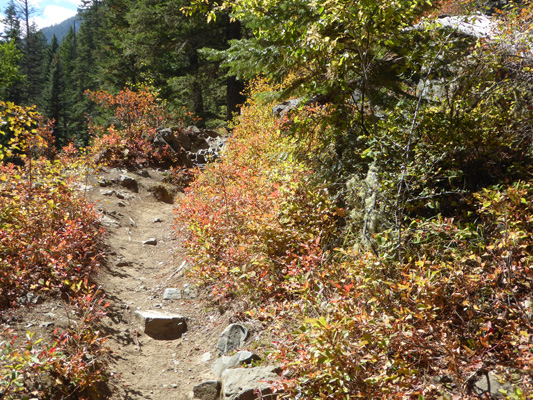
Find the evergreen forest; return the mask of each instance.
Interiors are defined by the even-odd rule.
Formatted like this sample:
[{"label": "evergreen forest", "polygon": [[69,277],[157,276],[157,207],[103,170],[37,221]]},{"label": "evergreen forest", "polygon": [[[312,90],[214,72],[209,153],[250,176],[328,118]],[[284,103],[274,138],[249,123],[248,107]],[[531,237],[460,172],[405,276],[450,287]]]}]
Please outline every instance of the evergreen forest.
[{"label": "evergreen forest", "polygon": [[[102,228],[94,206],[73,189],[82,176],[107,168],[164,168],[168,182],[181,188],[175,202],[175,233],[183,239],[182,251],[190,264],[189,278],[208,291],[212,304],[235,313],[235,319],[263,327],[268,342],[257,345],[265,363],[280,365],[281,377],[272,389],[286,399],[532,399],[533,390],[533,2],[521,0],[83,0],[77,22],[61,41],[46,38],[31,22],[29,0],[11,0],[5,10],[0,43],[0,311],[20,309],[19,298],[29,292],[70,301],[79,321],[75,330],[56,332],[49,342],[34,341],[29,333],[22,343],[7,327],[0,336],[0,399],[107,398],[101,389],[109,380],[105,339],[98,329],[108,304],[91,279],[103,261]],[[184,133],[189,125],[228,137],[219,158],[204,165],[183,164],[181,154],[151,145],[163,127]],[[41,385],[38,374],[49,374],[58,385]],[[494,387],[482,389],[477,383],[485,378]]]}]

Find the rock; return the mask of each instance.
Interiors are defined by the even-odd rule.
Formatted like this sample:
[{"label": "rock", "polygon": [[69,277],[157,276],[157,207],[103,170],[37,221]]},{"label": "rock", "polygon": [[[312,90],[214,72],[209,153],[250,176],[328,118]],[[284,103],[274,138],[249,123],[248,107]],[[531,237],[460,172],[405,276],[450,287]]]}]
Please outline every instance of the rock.
[{"label": "rock", "polygon": [[219,340],[217,344],[217,348],[219,355],[226,354],[237,349],[238,348],[243,346],[245,341],[248,336],[248,329],[242,325],[236,324],[231,324],[224,330],[220,336]]},{"label": "rock", "polygon": [[301,98],[297,98],[299,99],[293,99],[285,101],[273,107],[272,110],[274,116],[278,117],[282,117],[286,115],[287,113],[296,108],[299,106],[303,99]]},{"label": "rock", "polygon": [[174,288],[166,288],[163,295],[163,300],[178,300],[182,299],[182,291],[178,289]]},{"label": "rock", "polygon": [[153,223],[162,223],[163,221],[163,220],[159,218],[155,218],[153,221]]},{"label": "rock", "polygon": [[[274,400],[278,395],[272,393],[270,382],[278,380],[279,376],[276,374],[277,368],[273,367],[256,367],[254,368],[246,368],[228,369],[223,372],[222,377],[222,398],[225,400],[243,400],[265,399]],[[260,392],[259,396],[253,392]]]},{"label": "rock", "polygon": [[123,201],[119,201],[118,203],[117,201],[117,205],[120,207],[126,207],[127,205],[127,203]]},{"label": "rock", "polygon": [[217,400],[220,392],[220,382],[215,380],[211,380],[203,382],[198,385],[194,386],[193,391],[194,399],[207,400]]},{"label": "rock", "polygon": [[253,353],[248,351],[238,351],[235,355],[231,356],[223,356],[215,361],[211,366],[212,371],[216,377],[220,377],[225,370],[241,365],[246,364],[250,364],[254,361],[260,360],[260,357]]},{"label": "rock", "polygon": [[39,304],[41,301],[41,297],[38,295],[36,295],[32,292],[28,292],[26,295],[27,300],[27,304],[31,304],[29,303],[35,304]]},{"label": "rock", "polygon": [[126,200],[130,200],[136,197],[132,194],[124,191],[118,191],[117,190],[116,195],[119,199]]},{"label": "rock", "polygon": [[173,314],[166,314],[154,311],[136,311],[135,316],[139,319],[141,326],[143,332],[154,339],[163,340],[172,340],[180,338],[187,330],[186,319],[185,317]]},{"label": "rock", "polygon": [[157,245],[157,239],[153,238],[149,238],[148,240],[143,241],[143,245],[155,245],[153,246]]},{"label": "rock", "polygon": [[165,289],[163,296],[163,300],[173,300],[188,299],[192,299],[197,297],[197,289],[194,287],[189,286],[191,285],[185,284],[183,290],[178,289],[174,288],[169,288]]},{"label": "rock", "polygon": [[162,147],[167,146],[175,152],[177,153],[181,151],[183,147],[177,137],[174,133],[173,128],[163,128],[157,130],[155,137],[154,135],[153,144],[157,147]]},{"label": "rock", "polygon": [[188,299],[192,299],[197,297],[198,293],[196,288],[189,285],[190,284],[186,284],[184,285],[183,294],[183,298]]},{"label": "rock", "polygon": [[116,193],[115,192],[114,190],[105,190],[101,189],[100,192],[103,196],[112,196]]},{"label": "rock", "polygon": [[200,359],[201,362],[206,363],[210,361],[211,359],[211,353],[209,352],[207,352],[203,354]]},{"label": "rock", "polygon": [[190,126],[186,128],[179,127],[171,128],[159,128],[153,140],[153,145],[158,148],[166,146],[178,156],[178,162],[182,165],[189,167],[195,164],[204,164],[218,157],[219,152],[228,138],[215,131],[204,129],[200,129],[195,126]]},{"label": "rock", "polygon": [[471,393],[473,393],[481,398],[500,399],[507,398],[500,391],[500,389],[509,393],[513,393],[513,387],[508,383],[501,382],[497,375],[491,371],[481,370],[471,375],[467,380],[467,387]]},{"label": "rock", "polygon": [[111,181],[107,180],[106,179],[101,177],[101,178],[98,179],[98,182],[99,186],[103,187],[107,187],[111,185],[112,183]]},{"label": "rock", "polygon": [[148,188],[148,191],[152,193],[155,198],[160,201],[170,204],[174,204],[176,193],[177,195],[177,190],[169,185],[165,184],[157,184]]},{"label": "rock", "polygon": [[481,15],[477,15],[473,16],[447,16],[430,22],[424,21],[420,22],[407,30],[416,29],[421,30],[439,28],[444,29],[446,28],[454,31],[458,34],[478,39],[483,38],[494,38],[496,31],[496,23],[489,17]]},{"label": "rock", "polygon": [[104,214],[100,220],[101,224],[108,227],[116,228],[120,227],[120,223],[116,220]]},{"label": "rock", "polygon": [[119,176],[118,181],[119,184],[134,192],[138,192],[138,184],[136,179],[130,176],[123,174]]}]

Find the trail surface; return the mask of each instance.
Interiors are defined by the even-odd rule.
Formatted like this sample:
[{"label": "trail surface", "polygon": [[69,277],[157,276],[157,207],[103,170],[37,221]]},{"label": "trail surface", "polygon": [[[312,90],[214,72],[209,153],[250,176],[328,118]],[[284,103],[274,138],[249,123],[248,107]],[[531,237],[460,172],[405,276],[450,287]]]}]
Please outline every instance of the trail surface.
[{"label": "trail surface", "polygon": [[[144,171],[144,176],[128,173],[138,184],[138,193],[115,183],[101,188],[96,181],[90,187],[88,194],[103,214],[103,222],[107,225],[106,244],[107,262],[97,278],[110,304],[105,330],[109,338],[108,344],[113,352],[111,364],[113,399],[191,399],[193,386],[211,378],[210,365],[216,355],[216,344],[218,336],[228,323],[226,315],[221,315],[218,309],[208,306],[205,293],[199,292],[193,299],[171,300],[162,300],[165,288],[186,288],[188,283],[183,273],[187,266],[180,254],[180,240],[173,235],[173,206],[156,199],[152,193],[162,180],[161,172],[153,170]],[[155,340],[142,333],[135,314],[137,310],[152,310],[181,315],[187,318],[188,331],[180,338],[175,340]],[[115,182],[123,172],[110,169],[99,176],[100,181]],[[154,238],[158,244],[142,244]]]}]

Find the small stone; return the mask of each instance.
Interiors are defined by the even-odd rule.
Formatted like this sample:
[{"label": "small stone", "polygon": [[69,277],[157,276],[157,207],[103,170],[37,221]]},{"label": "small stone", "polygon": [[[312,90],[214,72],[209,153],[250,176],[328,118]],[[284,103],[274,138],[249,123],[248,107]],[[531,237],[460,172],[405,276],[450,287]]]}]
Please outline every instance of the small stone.
[{"label": "small stone", "polygon": [[130,200],[136,197],[132,194],[127,192],[122,191],[118,191],[117,193],[116,191],[116,195],[119,199],[126,200]]},{"label": "small stone", "polygon": [[231,324],[224,330],[220,336],[219,340],[217,344],[217,348],[219,355],[226,354],[239,348],[243,346],[245,341],[248,336],[248,329],[242,325],[236,324]]},{"label": "small stone", "polygon": [[100,192],[103,196],[112,196],[116,193],[115,192],[114,190],[105,190],[101,189]]},{"label": "small stone", "polygon": [[197,290],[195,287],[191,287],[189,284],[185,284],[187,285],[184,285],[183,294],[183,298],[188,299],[192,299],[197,297]]},{"label": "small stone", "polygon": [[143,241],[143,245],[155,245],[153,246],[157,245],[157,239],[153,238],[150,238],[150,239]]},{"label": "small stone", "polygon": [[163,295],[163,300],[178,300],[182,298],[182,291],[178,289],[174,288],[166,288]]},{"label": "small stone", "polygon": [[201,362],[206,363],[210,361],[211,359],[211,353],[209,352],[207,352],[203,354],[200,359]]},{"label": "small stone", "polygon": [[107,180],[104,178],[99,178],[98,182],[99,186],[103,187],[107,187],[111,185],[112,183],[111,181]]},{"label": "small stone", "polygon": [[123,201],[119,201],[118,203],[117,201],[117,205],[120,207],[126,207],[127,205],[127,203]]},{"label": "small stone", "polygon": [[102,224],[103,225],[109,227],[116,228],[120,227],[120,223],[116,220],[106,215],[103,215],[100,221]]},{"label": "small stone", "polygon": [[153,222],[154,223],[161,223],[164,221],[160,218],[158,217],[154,219]]},{"label": "small stone", "polygon": [[206,400],[217,400],[220,392],[220,382],[215,380],[209,380],[211,381],[206,381],[199,384],[193,387],[193,395],[195,399]]}]

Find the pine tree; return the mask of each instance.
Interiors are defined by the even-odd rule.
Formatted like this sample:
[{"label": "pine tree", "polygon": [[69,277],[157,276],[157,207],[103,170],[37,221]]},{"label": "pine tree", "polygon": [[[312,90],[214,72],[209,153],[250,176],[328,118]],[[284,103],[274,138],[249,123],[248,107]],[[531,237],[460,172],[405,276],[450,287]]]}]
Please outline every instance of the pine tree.
[{"label": "pine tree", "polygon": [[75,26],[70,28],[68,34],[66,35],[59,48],[59,61],[61,66],[63,87],[62,85],[62,100],[63,110],[61,118],[58,122],[58,127],[61,131],[64,139],[68,141],[72,139],[76,134],[76,129],[79,129],[74,122],[73,111],[75,104],[76,94],[78,90],[74,80],[74,72],[76,57],[76,37]]},{"label": "pine tree", "polygon": [[65,136],[60,127],[64,110],[64,106],[62,101],[63,97],[63,80],[61,64],[59,54],[59,45],[56,36],[54,35],[50,44],[48,47],[43,70],[43,86],[41,107],[46,117],[54,121],[54,135],[57,147],[65,144]]}]

